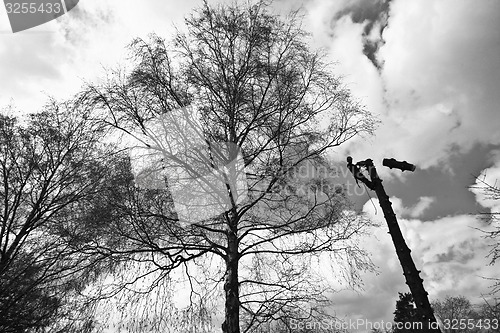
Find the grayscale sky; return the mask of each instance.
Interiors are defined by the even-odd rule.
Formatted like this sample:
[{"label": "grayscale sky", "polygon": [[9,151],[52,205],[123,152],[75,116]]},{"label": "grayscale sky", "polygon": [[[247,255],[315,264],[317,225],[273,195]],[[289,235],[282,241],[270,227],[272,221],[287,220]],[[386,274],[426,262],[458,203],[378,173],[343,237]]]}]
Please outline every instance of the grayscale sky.
[{"label": "grayscale sky", "polygon": [[[304,27],[312,32],[311,47],[325,47],[331,61],[338,62],[336,69],[357,98],[382,121],[374,136],[355,140],[330,155],[341,164],[351,154],[355,161],[370,158],[376,162],[388,193],[391,197],[402,228],[431,298],[435,299],[447,295],[464,295],[479,302],[491,283],[482,277],[498,276],[498,266],[488,266],[488,245],[477,228],[489,228],[473,214],[480,212],[499,211],[500,205],[469,189],[478,174],[486,174],[486,180],[494,183],[500,176],[500,0],[393,0],[389,2],[374,0],[277,0],[274,6],[280,13],[302,6],[305,12]],[[39,110],[48,97],[65,98],[78,91],[85,81],[95,81],[104,75],[104,69],[126,63],[128,55],[125,46],[135,37],[146,37],[151,31],[168,38],[175,32],[174,24],[182,28],[183,18],[202,1],[142,0],[81,0],[76,8],[56,20],[29,30],[12,34],[4,6],[0,7],[0,107],[11,105],[21,113]],[[381,273],[364,275],[364,292],[342,291],[334,297],[338,316],[348,318],[365,318],[375,321],[392,319],[397,293],[407,291],[401,270],[384,224],[363,244],[371,251]],[[383,216],[376,200],[369,202],[367,194],[360,189],[353,196],[359,210],[383,223]],[[385,156],[417,164],[417,171],[411,173],[383,168],[380,163]]]}]

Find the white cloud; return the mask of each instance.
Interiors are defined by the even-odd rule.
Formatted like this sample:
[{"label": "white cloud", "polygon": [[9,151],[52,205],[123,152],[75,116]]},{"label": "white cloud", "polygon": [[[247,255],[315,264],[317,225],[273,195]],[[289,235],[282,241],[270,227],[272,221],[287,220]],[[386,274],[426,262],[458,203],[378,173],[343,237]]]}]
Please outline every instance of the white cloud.
[{"label": "white cloud", "polygon": [[487,188],[493,187],[500,188],[500,154],[493,155],[498,159],[496,163],[492,166],[482,171],[481,175],[477,178],[475,183],[471,190],[476,196],[476,201],[484,207],[490,209],[491,213],[500,213],[500,192],[492,193]]},{"label": "white cloud", "polygon": [[[498,30],[500,23],[500,2],[492,1],[481,2],[448,0],[440,2],[391,0],[389,23],[383,34],[385,41],[378,54],[378,58],[384,63],[380,76],[362,52],[362,30],[368,22],[354,23],[346,16],[336,22],[330,42],[324,41],[331,52],[332,58],[339,61],[339,73],[345,75],[354,93],[363,100],[369,109],[380,116],[382,124],[373,140],[355,142],[346,148],[356,159],[392,157],[413,162],[424,168],[445,163],[453,150],[464,153],[477,143],[500,143],[500,132],[496,129],[500,119],[499,106],[500,66],[497,58],[500,53],[500,37]],[[329,22],[340,9],[327,6],[328,0],[313,2],[313,12],[319,15],[316,22]],[[331,24],[323,23],[316,30],[330,29]],[[318,8],[330,8],[337,11],[319,11]],[[345,152],[341,152],[339,158],[344,159]]]},{"label": "white cloud", "polygon": [[[418,202],[414,205],[410,207],[404,207],[401,199],[395,197],[391,198],[393,210],[399,213],[397,214],[402,217],[407,217],[416,218],[420,216],[435,202],[435,198],[425,196],[420,198]],[[384,222],[384,220],[380,220],[380,222]],[[372,204],[369,205],[373,208]],[[378,206],[376,205],[378,210]],[[376,204],[378,203],[373,203]]]},{"label": "white cloud", "polygon": [[434,198],[430,197],[421,197],[419,202],[414,206],[410,208],[409,215],[414,218],[421,216],[425,210],[426,211],[429,208],[434,201]]},{"label": "white cloud", "polygon": [[154,32],[167,38],[171,37],[174,31],[173,23],[182,24],[182,18],[190,12],[192,8],[201,5],[198,1],[190,0],[175,4],[167,2],[149,1],[140,4],[131,0],[113,0],[107,1],[88,0],[80,2],[73,10],[57,19],[26,31],[14,34],[10,33],[7,16],[0,15],[0,78],[0,106],[4,106],[13,101],[15,106],[22,112],[33,112],[42,107],[49,95],[58,98],[67,98],[78,91],[85,81],[93,81],[104,75],[104,68],[114,67],[124,64],[128,56],[125,46],[137,37],[146,38],[149,33]]}]

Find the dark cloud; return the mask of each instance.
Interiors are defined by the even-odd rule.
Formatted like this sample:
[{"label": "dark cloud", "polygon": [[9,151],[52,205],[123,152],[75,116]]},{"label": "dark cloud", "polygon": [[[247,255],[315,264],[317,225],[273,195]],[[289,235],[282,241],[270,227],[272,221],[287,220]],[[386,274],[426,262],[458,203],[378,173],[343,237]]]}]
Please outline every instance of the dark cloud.
[{"label": "dark cloud", "polygon": [[418,168],[413,174],[408,174],[405,179],[395,178],[386,180],[386,189],[389,193],[402,199],[405,206],[410,206],[415,205],[422,196],[433,196],[439,204],[432,205],[423,213],[422,220],[433,220],[441,217],[459,214],[472,214],[487,211],[476,202],[474,195],[470,190],[470,186],[474,184],[476,176],[484,169],[493,165],[493,162],[489,160],[492,150],[500,148],[498,145],[489,145],[477,144],[468,152],[464,154],[456,153],[452,153],[448,163],[434,166],[424,170]]},{"label": "dark cloud", "polygon": [[475,257],[474,253],[474,249],[470,241],[466,241],[456,244],[449,248],[445,253],[437,254],[436,257],[436,263],[445,262],[449,262],[454,261],[458,262],[462,264],[466,264]]},{"label": "dark cloud", "polygon": [[[365,25],[362,36],[363,38],[363,53],[374,65],[377,69],[381,69],[383,64],[378,60],[377,55],[378,50],[384,43],[383,37],[382,37],[384,29],[388,26],[390,3],[391,0],[368,0],[364,1],[357,1],[353,2],[338,12],[333,18],[333,23],[348,15],[354,23],[364,23]],[[376,27],[377,31],[373,31]]]}]

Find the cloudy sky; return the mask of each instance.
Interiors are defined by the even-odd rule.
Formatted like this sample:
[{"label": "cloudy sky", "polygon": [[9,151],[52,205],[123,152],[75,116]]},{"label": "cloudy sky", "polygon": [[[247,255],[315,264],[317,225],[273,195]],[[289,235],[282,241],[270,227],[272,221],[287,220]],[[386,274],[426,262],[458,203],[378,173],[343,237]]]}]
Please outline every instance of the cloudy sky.
[{"label": "cloudy sky", "polygon": [[[393,157],[416,164],[418,168],[414,174],[379,168],[417,265],[421,270],[430,299],[460,294],[479,302],[481,294],[488,292],[489,281],[483,278],[494,276],[498,267],[487,266],[488,247],[477,228],[488,228],[473,214],[499,209],[496,203],[469,189],[478,174],[486,174],[486,179],[493,183],[500,178],[500,9],[498,0],[393,0],[389,2],[374,0],[280,0],[274,6],[282,11],[302,5],[305,11],[305,27],[313,33],[311,47],[326,47],[332,61],[338,62],[336,69],[354,93],[382,122],[374,137],[354,141],[333,154],[333,158],[343,162],[348,153],[356,160],[371,158],[380,165],[383,157]],[[151,31],[167,37],[174,33],[174,24],[181,26],[183,17],[201,2],[197,0],[174,1],[170,0],[82,0],[75,9],[54,21],[26,31],[12,34],[5,8],[0,8],[0,108],[11,105],[21,113],[36,111],[51,96],[63,98],[77,92],[84,82],[96,80],[104,73],[103,69],[125,62],[127,58],[126,46],[134,37],[146,37]],[[381,274],[365,274],[365,291],[361,293],[341,292],[336,296],[337,314],[349,318],[367,318],[371,320],[391,320],[398,291],[407,291],[390,239],[382,225],[365,245],[371,252]],[[352,194],[360,209],[383,224],[383,216],[376,200],[369,203],[367,193]]]}]

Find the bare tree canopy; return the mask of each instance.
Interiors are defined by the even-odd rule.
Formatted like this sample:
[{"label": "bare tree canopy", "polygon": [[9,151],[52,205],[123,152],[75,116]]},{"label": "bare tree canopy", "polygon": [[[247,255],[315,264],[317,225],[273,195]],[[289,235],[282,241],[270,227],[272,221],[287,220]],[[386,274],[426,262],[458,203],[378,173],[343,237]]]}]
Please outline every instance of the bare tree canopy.
[{"label": "bare tree canopy", "polygon": [[[176,270],[188,275],[192,299],[208,302],[206,283],[213,283],[212,295],[223,295],[224,313],[223,331],[233,333],[254,331],[269,322],[326,315],[322,309],[328,302],[328,285],[311,268],[313,264],[335,263],[340,278],[356,284],[359,269],[369,269],[372,265],[355,241],[368,222],[352,213],[343,188],[334,183],[333,169],[326,156],[336,147],[358,135],[371,134],[377,121],[351,96],[320,51],[311,51],[298,14],[293,12],[285,19],[269,13],[269,4],[262,1],[252,5],[221,5],[213,8],[206,3],[186,20],[186,32],[178,32],[171,44],[154,34],[149,41],[135,40],[130,47],[135,64],[131,72],[114,71],[105,84],[88,86],[81,98],[104,114],[103,121],[132,143],[132,167],[136,176],[136,190],[131,192],[121,226],[113,227],[122,239],[117,247],[109,249],[94,243],[94,251],[112,256],[117,255],[150,264],[151,272],[157,271],[155,281],[166,279]],[[205,277],[193,275],[194,267]]]},{"label": "bare tree canopy", "polygon": [[[17,332],[32,329],[40,329],[52,324],[67,331],[77,318],[85,320],[83,310],[72,300],[91,278],[90,267],[94,266],[94,259],[79,251],[71,243],[70,232],[75,232],[79,227],[79,222],[96,195],[104,191],[109,185],[105,182],[110,180],[107,163],[112,163],[110,152],[100,141],[105,130],[102,125],[92,120],[90,113],[74,102],[58,103],[52,100],[41,113],[29,115],[25,121],[6,115],[0,114],[0,331],[5,332]],[[94,230],[86,230],[87,239]]]}]

